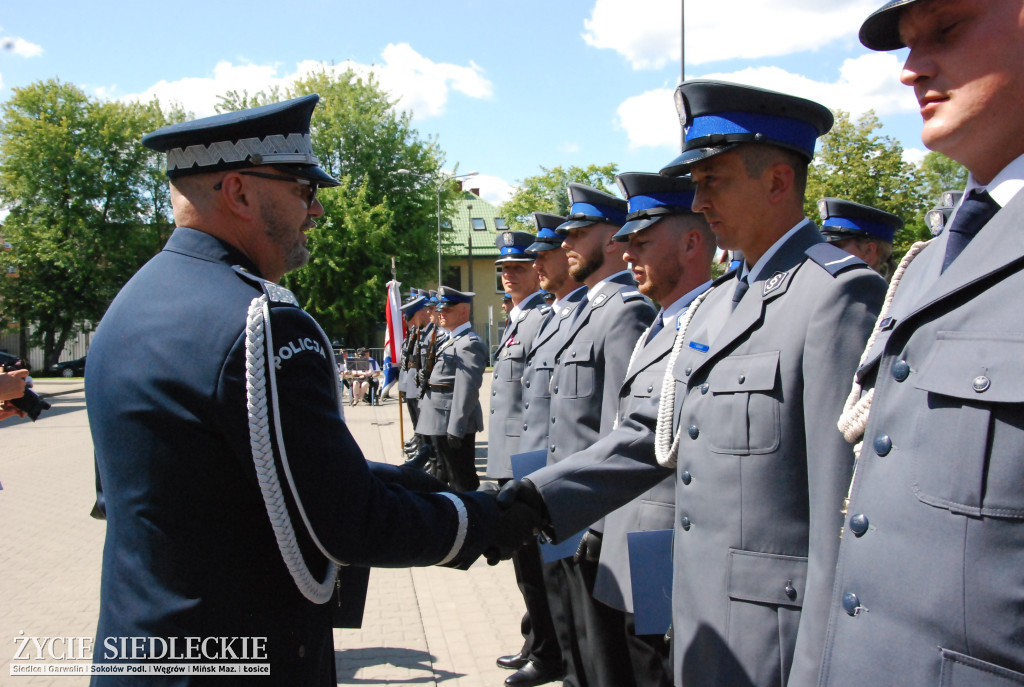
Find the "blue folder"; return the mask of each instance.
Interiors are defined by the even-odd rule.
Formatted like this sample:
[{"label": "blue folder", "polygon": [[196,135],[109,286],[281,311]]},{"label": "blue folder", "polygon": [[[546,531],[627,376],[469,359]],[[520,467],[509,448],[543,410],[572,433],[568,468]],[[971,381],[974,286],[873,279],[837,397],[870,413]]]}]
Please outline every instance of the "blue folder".
[{"label": "blue folder", "polygon": [[672,543],[673,529],[628,532],[627,539],[636,635],[665,634],[671,621],[672,603]]}]

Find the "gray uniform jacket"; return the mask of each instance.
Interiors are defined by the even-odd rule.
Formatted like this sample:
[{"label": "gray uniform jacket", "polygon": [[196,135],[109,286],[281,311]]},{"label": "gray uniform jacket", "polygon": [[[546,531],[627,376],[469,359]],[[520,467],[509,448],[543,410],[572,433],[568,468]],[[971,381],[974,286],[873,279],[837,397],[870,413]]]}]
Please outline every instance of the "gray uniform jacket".
[{"label": "gray uniform jacket", "polygon": [[410,355],[403,358],[399,375],[398,388],[403,394],[406,399],[419,399],[420,391],[417,381],[417,367],[406,369],[407,365],[411,363],[418,366],[420,362],[420,339],[422,335],[422,329],[412,325],[408,330],[408,336],[410,340],[408,347]]},{"label": "gray uniform jacket", "polygon": [[1018,192],[940,276],[947,235],[925,248],[908,267],[866,362],[857,373],[865,388],[875,390],[842,538],[821,679],[823,685],[933,685],[993,687],[1024,684],[1024,310],[1020,306],[1024,280],[1024,194]]},{"label": "gray uniform jacket", "polygon": [[420,415],[415,431],[426,436],[443,436],[447,434],[460,437],[483,430],[483,419],[479,396],[484,371],[488,361],[488,353],[486,345],[474,331],[467,329],[448,339],[438,348],[435,364],[429,379],[430,387],[424,397],[426,404],[421,404]]},{"label": "gray uniform jacket", "polygon": [[[437,328],[437,334],[434,338],[434,329],[437,325],[431,322],[422,328],[418,345],[420,372],[424,374],[428,361],[429,353],[432,343],[435,348],[440,348],[448,338],[448,332],[442,328]],[[409,384],[417,387],[416,396],[419,400],[419,413],[421,418],[424,412],[429,412],[431,400],[428,395],[423,394],[418,381],[419,374],[410,375]],[[416,432],[421,433],[417,425]],[[435,358],[435,367],[437,358]]]},{"label": "gray uniform jacket", "polygon": [[588,303],[575,319],[561,339],[550,384],[551,400],[548,436],[548,464],[556,462],[594,443],[603,433],[612,430],[617,413],[619,385],[624,378],[631,353],[637,339],[654,318],[655,310],[649,301],[638,291],[630,273],[624,271],[614,275],[587,294]]},{"label": "gray uniform jacket", "polygon": [[545,304],[542,293],[537,292],[518,305],[520,311],[516,320],[508,325],[495,354],[489,419],[487,477],[494,479],[512,478],[510,455],[519,452],[519,439],[522,429],[523,375],[526,357],[537,333],[551,308]]},{"label": "gray uniform jacket", "polygon": [[546,315],[526,357],[522,379],[523,393],[522,431],[519,443],[519,452],[548,450],[548,430],[550,426],[550,381],[554,369],[555,357],[560,347],[560,341],[572,324],[578,304],[587,292],[586,287],[581,287],[566,296],[565,302],[556,304],[559,308]]},{"label": "gray uniform jacket", "polygon": [[[631,579],[626,535],[630,532],[673,528],[675,504],[675,481],[672,475],[668,475],[654,487],[607,516],[604,522],[604,534],[593,596],[607,605],[622,611],[633,613]],[[628,370],[619,392],[619,417],[624,419],[635,407],[641,412],[656,416],[665,369],[676,335],[676,328],[664,328],[639,351]],[[678,316],[685,314],[685,308]]]},{"label": "gray uniform jacket", "polygon": [[[723,277],[694,315],[673,371],[676,395],[672,431],[682,431],[678,456],[674,548],[673,618],[675,677],[679,685],[793,686],[814,684],[820,662],[842,517],[839,512],[851,474],[852,453],[835,426],[864,343],[880,308],[885,282],[859,260],[824,242],[809,220],[782,245],[733,311],[734,276]],[[565,537],[656,482],[665,472],[650,458],[654,419],[635,412],[622,423],[613,453],[580,456],[530,478],[543,493],[557,536]]]}]

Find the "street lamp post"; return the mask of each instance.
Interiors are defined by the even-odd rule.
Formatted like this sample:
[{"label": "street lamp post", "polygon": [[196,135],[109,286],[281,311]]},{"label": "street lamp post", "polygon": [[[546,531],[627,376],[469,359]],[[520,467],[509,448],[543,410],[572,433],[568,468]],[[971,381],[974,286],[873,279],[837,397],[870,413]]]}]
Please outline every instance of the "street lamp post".
[{"label": "street lamp post", "polygon": [[436,176],[426,174],[422,174],[406,169],[398,169],[395,173],[414,176],[423,179],[431,179],[435,185],[437,202],[437,239],[438,273],[437,284],[439,288],[442,284],[442,237],[441,214],[441,192],[447,182],[452,180],[465,178],[477,175],[476,171],[458,175],[440,174]]}]

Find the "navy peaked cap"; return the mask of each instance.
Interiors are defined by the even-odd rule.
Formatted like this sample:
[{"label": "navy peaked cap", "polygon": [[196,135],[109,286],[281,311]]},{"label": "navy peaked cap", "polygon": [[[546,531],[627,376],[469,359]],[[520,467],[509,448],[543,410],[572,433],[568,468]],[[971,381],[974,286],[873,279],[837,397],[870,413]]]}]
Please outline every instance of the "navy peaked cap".
[{"label": "navy peaked cap", "polygon": [[695,193],[695,186],[688,176],[672,177],[651,173],[625,173],[617,176],[616,181],[621,193],[627,198],[628,206],[627,221],[613,238],[625,242],[630,235],[646,229],[666,216],[684,214],[694,214],[691,208]]},{"label": "navy peaked cap", "polygon": [[860,237],[873,238],[892,243],[896,231],[903,227],[903,221],[898,216],[870,206],[843,199],[827,197],[819,200],[817,204],[822,223],[821,232],[828,242],[833,242],[849,238]]},{"label": "navy peaked cap", "polygon": [[830,130],[834,121],[832,113],[825,107],[813,101],[786,94],[750,86],[710,80],[691,80],[680,85],[675,94],[676,108],[685,133],[683,153],[661,170],[662,174],[673,176],[686,174],[694,163],[731,150],[744,143],[768,144],[797,152],[809,161],[813,158],[817,138]]},{"label": "navy peaked cap", "polygon": [[407,317],[411,317],[419,311],[427,306],[427,299],[418,294],[415,298],[402,305],[400,309]]},{"label": "navy peaked cap", "polygon": [[530,253],[536,253],[555,249],[560,247],[564,238],[555,230],[565,222],[567,218],[561,216],[540,212],[534,212],[533,217],[537,232],[534,242],[526,250]]},{"label": "navy peaked cap", "polygon": [[626,221],[627,201],[589,186],[573,182],[568,184],[567,190],[571,204],[570,213],[566,221],[557,228],[558,234],[566,234],[572,229],[585,227],[598,223],[605,223],[621,227]]},{"label": "navy peaked cap", "polygon": [[319,98],[315,93],[303,97],[250,109],[226,113],[167,126],[143,136],[142,143],[150,149],[167,154],[167,176],[172,179],[192,174],[241,169],[266,165],[281,166],[297,177],[304,178],[326,187],[337,186],[341,183],[322,170],[312,148],[310,133],[310,120]]},{"label": "navy peaked cap", "polygon": [[526,232],[514,231],[503,231],[496,238],[496,246],[499,250],[500,256],[494,263],[498,265],[508,262],[533,262],[534,256],[527,254],[527,250],[534,240],[534,236]]},{"label": "navy peaked cap", "polygon": [[441,286],[438,291],[438,296],[439,306],[449,306],[464,303],[470,303],[475,295],[475,292],[463,292],[447,286]]},{"label": "navy peaked cap", "polygon": [[864,46],[870,49],[878,51],[889,51],[906,47],[899,35],[898,27],[900,16],[904,8],[920,0],[891,0],[874,12],[863,22],[859,31],[859,39]]}]

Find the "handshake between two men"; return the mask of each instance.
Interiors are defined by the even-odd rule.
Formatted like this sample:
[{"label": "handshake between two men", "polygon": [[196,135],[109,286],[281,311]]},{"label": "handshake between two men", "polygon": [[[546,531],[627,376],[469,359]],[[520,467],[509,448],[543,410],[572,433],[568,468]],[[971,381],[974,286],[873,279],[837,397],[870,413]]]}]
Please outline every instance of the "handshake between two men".
[{"label": "handshake between two men", "polygon": [[543,499],[534,485],[527,480],[514,480],[505,484],[498,493],[496,498],[500,511],[500,518],[492,546],[484,551],[484,555],[489,565],[495,565],[502,560],[509,560],[513,553],[542,531],[550,522]]}]

